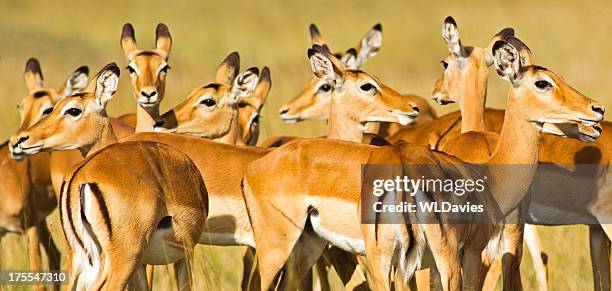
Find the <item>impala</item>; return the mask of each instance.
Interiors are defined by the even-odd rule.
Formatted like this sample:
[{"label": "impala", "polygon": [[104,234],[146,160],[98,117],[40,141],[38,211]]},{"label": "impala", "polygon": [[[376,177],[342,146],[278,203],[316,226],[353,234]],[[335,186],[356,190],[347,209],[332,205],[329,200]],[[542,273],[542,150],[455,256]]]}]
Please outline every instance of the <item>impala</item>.
[{"label": "impala", "polygon": [[166,75],[170,69],[168,61],[172,46],[172,39],[168,28],[164,23],[159,23],[156,28],[156,48],[153,50],[142,50],[137,48],[134,29],[130,23],[126,23],[123,27],[121,37],[121,46],[128,63],[127,67],[133,87],[133,96],[136,100],[138,104],[135,119],[133,114],[128,114],[119,118],[132,126],[135,126],[137,132],[152,131],[155,123],[155,119],[159,117],[159,106],[164,97]]},{"label": "impala", "polygon": [[[451,53],[444,63],[445,71],[437,90],[434,90],[434,100],[442,104],[459,103],[462,114],[471,114],[479,117],[457,122],[461,125],[461,132],[484,130],[481,121],[486,117],[485,127],[497,133],[499,126],[503,121],[503,111],[487,109],[485,115],[484,101],[486,97],[486,74],[487,58],[482,57],[478,58],[479,54],[474,53],[461,57]],[[486,160],[497,143],[496,133],[476,134],[469,133],[462,138],[456,139],[459,126],[443,125],[443,136],[430,137],[438,149],[459,156],[465,161],[476,162]],[[553,162],[564,167],[575,162],[573,156],[584,156],[578,153],[587,148],[595,147],[604,152],[608,152],[604,146],[607,136],[604,130],[604,135],[592,145],[586,145],[571,139],[561,139],[552,135],[544,135],[540,153],[540,161],[548,163]],[[596,289],[609,286],[609,265],[609,261],[596,253],[605,253],[605,237],[597,227],[591,226],[591,239],[594,275]],[[545,123],[543,131],[564,137],[572,137],[588,142],[593,142],[592,136],[598,136],[602,130],[601,126],[586,126],[582,124],[555,124]],[[540,250],[535,228],[531,225],[525,225],[525,241],[531,253],[537,276],[539,286],[542,291],[547,288],[545,262],[539,259]],[[504,233],[505,239],[504,247],[508,248],[506,253],[516,253],[521,244],[516,230],[505,229]],[[550,177],[545,180],[536,178],[532,188],[536,194],[537,201],[545,201],[549,200],[546,182]],[[485,290],[493,289],[499,274],[499,265],[495,264],[495,271],[488,273]],[[601,159],[596,156],[583,157],[579,163],[607,164],[606,155]],[[569,185],[570,177],[580,175],[568,172],[566,176],[554,176],[561,179],[551,183],[559,185]],[[480,86],[481,88],[470,88],[462,94],[447,94],[453,88],[464,88],[466,84]],[[456,31],[452,34],[458,35],[453,19],[447,19],[445,27]],[[518,268],[521,259],[520,253],[514,257],[518,262],[505,261],[513,268]],[[520,277],[513,275],[514,285],[520,283]],[[459,40],[459,51],[472,50],[471,47],[462,48]],[[548,201],[545,205],[555,205],[560,203]],[[603,127],[609,127],[609,122],[602,122]],[[554,148],[563,148],[562,154]],[[484,69],[476,69],[477,65]],[[463,126],[467,122],[472,125]],[[475,91],[479,94],[469,94]],[[477,142],[481,146],[474,146]],[[470,72],[479,72],[471,75]]]},{"label": "impala", "polygon": [[[281,120],[286,123],[294,123],[306,120],[327,120],[329,116],[331,96],[334,88],[328,81],[319,78],[313,77],[304,89],[287,104],[281,107],[279,112]],[[343,53],[333,53],[334,56],[344,63],[345,66],[351,69],[358,69],[370,58],[377,54],[382,43],[382,25],[376,24],[364,35],[356,47],[356,49],[350,49]],[[425,123],[436,118],[435,112],[423,98],[416,95],[409,94],[405,96],[407,100],[416,104],[421,112],[413,124],[420,124]],[[310,30],[311,40],[313,44],[329,47],[322,37],[317,27],[311,23]],[[263,142],[261,146],[268,147],[272,146],[276,147],[292,140],[297,139],[296,137],[274,137]],[[397,125],[393,123],[389,124],[384,123],[380,130],[385,136],[398,130]],[[378,133],[379,131],[377,124],[369,125],[368,132]]]},{"label": "impala", "polygon": [[[365,164],[373,153],[380,151],[387,153],[397,148],[402,149],[403,157],[414,157],[414,161],[434,163],[446,162],[463,164],[460,160],[420,146],[406,144],[393,147],[375,147],[350,143],[314,139],[293,142],[252,163],[249,167],[243,182],[244,195],[257,246],[257,254],[262,282],[262,289],[268,288],[296,244],[308,220],[314,231],[319,236],[321,245],[328,243],[353,252],[362,254],[366,252],[365,243],[371,243],[377,237],[368,237],[370,226],[365,226],[366,239],[364,243],[358,212],[360,197],[361,164]],[[494,46],[499,54],[499,49],[512,52],[511,57],[502,58],[505,76],[521,87],[529,88],[529,93],[516,94],[511,89],[507,114],[509,122],[505,127],[497,149],[490,163],[507,164],[510,159],[519,164],[536,164],[539,131],[530,120],[531,116],[547,122],[583,122],[580,118],[599,121],[603,118],[602,107],[567,86],[556,74],[539,67],[520,67],[517,45],[522,55],[527,48],[517,44],[521,41],[511,38],[510,43],[499,42]],[[440,229],[433,225],[430,230],[425,226],[428,243],[431,247],[442,278],[443,287],[447,290],[458,290],[461,284],[458,241],[436,240],[435,230]],[[518,192],[497,191],[504,184],[498,175],[506,173],[493,174],[493,194],[503,214],[508,214],[527,191],[528,185],[518,185],[509,189]],[[387,288],[385,268],[375,269],[383,259],[390,263],[394,249],[388,250],[382,255],[376,256],[376,245],[368,245],[368,259],[374,261],[368,270],[376,274],[372,283],[381,288]],[[526,110],[525,103],[534,103],[539,98],[531,82],[544,77],[555,79],[554,95],[543,104],[533,104],[538,109]],[[420,261],[418,253],[424,246],[424,241],[416,238],[425,236],[416,232],[412,243],[417,245],[402,249],[411,251],[400,270],[411,273]],[[534,171],[526,171],[517,181],[527,184]],[[528,138],[528,142],[517,143],[515,137],[516,132],[523,132],[522,141]],[[520,71],[510,71],[506,68],[520,68]],[[313,256],[312,252],[304,255],[309,259]],[[270,177],[274,177],[274,183],[269,182]],[[330,67],[326,72],[335,73]],[[280,177],[273,173],[284,173]],[[275,223],[265,225],[265,221]]]},{"label": "impala", "polygon": [[[226,76],[216,78],[215,82],[206,86],[195,88],[185,100],[158,118],[155,125],[154,130],[158,132],[169,132],[189,134],[203,137],[223,143],[244,145],[257,139],[258,131],[258,118],[259,112],[271,87],[270,71],[265,66],[260,77],[258,68],[251,68],[238,76],[239,60],[239,54],[234,52],[229,55],[221,64],[218,69],[217,76]],[[233,82],[236,89],[240,86],[249,87],[244,91],[253,93],[249,95],[237,96],[236,100],[221,94],[214,94],[215,88],[219,83],[231,87]],[[226,125],[221,127],[216,131],[212,131],[212,123],[220,123]],[[232,67],[237,71],[231,70],[227,70]]]},{"label": "impala", "polygon": [[193,247],[201,235],[203,223],[207,216],[207,190],[195,164],[184,154],[166,145],[150,142],[135,142],[118,144],[105,109],[116,90],[120,69],[113,63],[103,68],[95,77],[85,93],[77,93],[60,101],[49,115],[17,137],[19,147],[27,154],[34,154],[44,150],[78,149],[86,158],[67,173],[60,194],[60,217],[63,231],[73,253],[73,257],[70,288],[122,290],[132,278],[132,284],[141,288],[147,288],[146,277],[143,272],[142,264],[165,264],[179,261],[178,274],[179,289],[190,288],[191,276],[190,270]]}]

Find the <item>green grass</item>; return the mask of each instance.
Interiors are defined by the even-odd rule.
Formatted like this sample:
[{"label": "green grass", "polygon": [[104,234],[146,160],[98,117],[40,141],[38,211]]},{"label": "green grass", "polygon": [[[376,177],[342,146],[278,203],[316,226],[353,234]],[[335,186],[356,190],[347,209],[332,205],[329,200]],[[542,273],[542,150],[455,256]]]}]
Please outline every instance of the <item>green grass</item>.
[{"label": "green grass", "polygon": [[[572,3],[553,1],[459,1],[444,4],[427,1],[327,1],[321,0],[299,1],[146,1],[0,1],[0,137],[3,141],[17,128],[19,118],[16,106],[26,93],[22,75],[25,62],[31,56],[39,57],[48,86],[56,87],[68,73],[85,63],[94,71],[113,60],[123,67],[126,63],[119,45],[121,26],[128,21],[134,25],[139,46],[146,49],[153,46],[155,25],[161,21],[169,25],[174,41],[170,62],[172,69],[168,77],[166,99],[162,106],[163,111],[178,103],[193,88],[211,81],[218,63],[230,52],[236,50],[241,53],[243,68],[268,65],[272,70],[273,87],[263,112],[261,140],[279,135],[321,136],[325,130],[324,122],[306,122],[295,125],[283,125],[277,117],[278,108],[299,92],[311,75],[305,52],[310,45],[307,26],[314,21],[333,48],[343,50],[353,45],[376,21],[384,25],[383,46],[378,56],[367,63],[365,69],[381,78],[383,82],[401,92],[428,95],[434,81],[441,73],[440,61],[446,52],[440,35],[442,19],[452,14],[458,23],[463,43],[469,45],[486,45],[492,35],[504,27],[512,26],[532,50],[536,63],[550,68],[559,73],[576,89],[612,108],[610,73],[612,44],[610,33],[612,26],[612,1],[577,1]],[[586,227],[549,227],[540,228],[546,250],[550,256],[552,290],[592,290]],[[196,273],[202,278],[199,287],[234,291],[239,285],[240,248],[198,247]],[[10,237],[2,241],[2,268],[27,268],[27,263],[24,240]],[[115,99],[111,102],[109,113],[114,116],[135,110],[130,85],[124,75]],[[504,107],[507,85],[491,71],[488,107]],[[525,283],[529,290],[536,287],[527,257],[523,266]],[[157,283],[166,288],[170,281],[165,272],[158,272]],[[456,110],[456,106],[435,106],[441,114]],[[58,228],[54,226],[54,235],[59,236]]]}]

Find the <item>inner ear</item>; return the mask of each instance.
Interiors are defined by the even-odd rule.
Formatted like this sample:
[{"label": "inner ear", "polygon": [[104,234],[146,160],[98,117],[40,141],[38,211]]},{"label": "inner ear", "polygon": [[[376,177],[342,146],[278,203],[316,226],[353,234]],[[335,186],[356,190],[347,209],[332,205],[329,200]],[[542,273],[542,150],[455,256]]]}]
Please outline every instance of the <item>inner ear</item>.
[{"label": "inner ear", "polygon": [[357,57],[358,65],[361,66],[368,59],[376,55],[378,52],[382,44],[382,25],[379,23],[369,30],[366,34],[361,40],[359,46]]},{"label": "inner ear", "polygon": [[445,20],[443,26],[442,32],[442,36],[447,45],[449,52],[450,52],[457,56],[464,56],[465,52],[462,45],[460,40],[459,33],[456,22],[453,18],[449,16]]},{"label": "inner ear", "polygon": [[315,76],[319,78],[335,83],[341,79],[341,72],[333,63],[328,56],[324,55],[324,54],[313,49],[309,49],[308,53],[312,71]]},{"label": "inner ear", "polygon": [[76,93],[80,92],[86,88],[89,80],[88,81],[89,68],[86,66],[80,66],[74,73],[70,75],[62,85],[58,91],[60,94],[57,95],[58,100],[72,95]]},{"label": "inner ear", "polygon": [[496,69],[496,70],[501,77],[507,80],[511,81],[514,86],[518,86],[518,81],[520,77],[521,68],[520,57],[518,50],[515,47],[504,41],[497,41],[493,46],[492,50],[493,52],[493,57]]},{"label": "inner ear", "polygon": [[342,56],[340,60],[347,68],[355,70],[358,69],[358,68],[360,64],[356,55],[357,53],[355,49],[351,48],[343,55]]},{"label": "inner ear", "polygon": [[250,96],[256,88],[259,78],[259,69],[253,66],[244,72],[237,76],[232,87],[232,95],[235,96],[234,101],[237,101],[237,98],[242,98]]}]

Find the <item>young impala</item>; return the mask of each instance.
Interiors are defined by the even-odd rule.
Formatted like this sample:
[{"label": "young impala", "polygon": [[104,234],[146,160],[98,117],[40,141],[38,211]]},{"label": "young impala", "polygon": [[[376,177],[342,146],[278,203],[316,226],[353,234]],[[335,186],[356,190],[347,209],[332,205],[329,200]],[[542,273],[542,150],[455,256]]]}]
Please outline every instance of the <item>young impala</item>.
[{"label": "young impala", "polygon": [[[252,163],[249,167],[243,182],[244,197],[247,204],[257,246],[257,253],[263,289],[267,288],[290,254],[308,221],[320,238],[322,245],[328,243],[356,253],[364,254],[366,250],[358,213],[360,194],[361,168],[376,151],[388,151],[395,148],[383,147],[378,148],[351,143],[314,139],[293,142]],[[552,72],[539,67],[520,67],[518,52],[513,45],[520,46],[521,56],[527,48],[518,45],[518,40],[512,39],[510,43],[498,42],[495,48],[513,52],[512,57],[501,58],[507,68],[521,68],[517,71],[504,70],[505,75],[518,85],[529,87],[529,93],[522,95],[511,92],[507,114],[512,121],[506,126],[499,143],[498,149],[490,162],[497,164],[509,163],[509,159],[520,164],[534,164],[537,160],[537,150],[539,131],[531,122],[532,117],[539,122],[582,122],[586,120],[600,121],[603,117],[602,107],[570,88]],[[435,231],[427,231],[427,242],[431,247],[442,278],[443,287],[447,290],[458,290],[461,284],[458,255],[459,246],[448,240],[436,240]],[[492,192],[503,214],[509,213],[526,193],[533,171],[527,171],[512,181],[517,187]],[[418,162],[439,163],[443,161],[458,163],[462,161],[438,152],[432,152],[426,147],[405,144],[397,146],[404,152],[403,157],[412,157]],[[539,96],[532,84],[533,78],[553,78],[557,86],[550,92],[555,92],[551,99],[540,101]],[[417,239],[419,244],[402,249],[412,252],[401,269],[410,273],[418,264],[418,250],[424,248],[423,241]],[[378,274],[372,283],[381,288],[387,288],[385,268],[377,269],[373,263],[368,270]],[[393,249],[381,256],[376,256],[376,246],[368,245],[368,260],[390,260]],[[505,185],[498,175],[509,174],[496,172],[491,175],[492,189],[496,190]],[[374,234],[365,227],[367,244],[377,237],[367,237]],[[337,70],[322,65],[330,75],[336,75]],[[525,110],[525,103],[532,103],[534,110]],[[515,136],[518,132],[524,133],[519,144]],[[274,177],[275,183],[269,183],[270,177]],[[430,225],[433,230],[439,229],[435,225]],[[457,235],[454,231],[445,235]],[[313,252],[303,255],[311,257]]]},{"label": "young impala", "polygon": [[60,219],[65,236],[73,253],[70,288],[118,290],[125,288],[129,281],[139,288],[147,288],[146,278],[142,271],[142,264],[165,264],[179,261],[178,274],[179,289],[189,289],[191,280],[191,259],[193,247],[201,235],[208,208],[207,190],[195,164],[184,154],[166,145],[150,142],[135,142],[118,144],[105,109],[116,90],[120,69],[113,63],[103,68],[94,78],[85,93],[78,93],[64,99],[57,104],[51,113],[16,138],[18,146],[27,154],[35,154],[44,150],[78,149],[86,158],[67,173],[60,194]]}]

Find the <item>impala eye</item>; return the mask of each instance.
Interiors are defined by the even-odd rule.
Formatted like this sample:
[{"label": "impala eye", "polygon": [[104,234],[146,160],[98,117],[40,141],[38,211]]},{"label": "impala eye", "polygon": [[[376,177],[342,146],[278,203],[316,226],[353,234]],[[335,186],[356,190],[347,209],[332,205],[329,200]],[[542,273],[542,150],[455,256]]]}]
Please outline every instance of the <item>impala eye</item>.
[{"label": "impala eye", "polygon": [[367,92],[373,89],[375,89],[374,85],[373,85],[369,83],[366,83],[362,85],[361,84],[360,88],[362,91]]},{"label": "impala eye", "polygon": [[535,86],[539,89],[543,90],[552,87],[552,84],[549,82],[544,80],[540,80],[535,82]]},{"label": "impala eye", "polygon": [[133,67],[129,66],[126,67],[126,68],[129,72],[131,74],[135,74],[136,72],[136,71]]},{"label": "impala eye", "polygon": [[216,101],[212,99],[208,98],[208,99],[201,100],[200,103],[202,105],[204,105],[208,107],[212,107],[216,105]]},{"label": "impala eye", "polygon": [[441,61],[442,64],[445,70],[447,69],[448,65],[449,64],[445,61]]},{"label": "impala eye", "polygon": [[53,107],[50,107],[46,109],[42,112],[42,115],[46,115],[51,113],[53,111]]},{"label": "impala eye", "polygon": [[160,71],[160,73],[162,73],[167,74],[168,70],[169,72],[170,66],[168,65],[164,66]]},{"label": "impala eye", "polygon": [[324,84],[319,87],[319,91],[325,92],[329,92],[332,88],[330,84]]},{"label": "impala eye", "polygon": [[71,108],[69,109],[64,113],[70,115],[74,117],[75,117],[79,116],[82,112],[82,110],[77,108]]},{"label": "impala eye", "polygon": [[258,116],[257,114],[254,118],[253,116],[252,123],[253,124],[257,124],[255,125],[259,124],[260,118],[259,114]]}]

